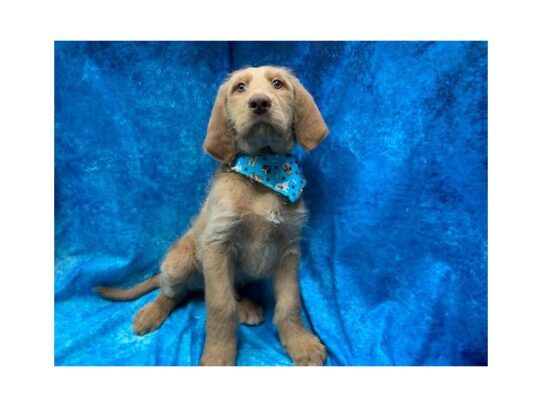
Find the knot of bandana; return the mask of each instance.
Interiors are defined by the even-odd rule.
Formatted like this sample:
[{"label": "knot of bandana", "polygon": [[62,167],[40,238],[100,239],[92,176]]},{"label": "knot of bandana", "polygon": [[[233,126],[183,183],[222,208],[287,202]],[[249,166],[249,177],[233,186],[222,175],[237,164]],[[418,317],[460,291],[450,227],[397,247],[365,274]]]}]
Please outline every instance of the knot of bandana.
[{"label": "knot of bandana", "polygon": [[274,154],[245,155],[238,155],[230,166],[232,170],[246,176],[252,180],[258,182],[267,187],[287,197],[291,202],[295,202],[300,196],[306,184],[306,180],[302,173],[300,168],[293,155],[289,154]]}]

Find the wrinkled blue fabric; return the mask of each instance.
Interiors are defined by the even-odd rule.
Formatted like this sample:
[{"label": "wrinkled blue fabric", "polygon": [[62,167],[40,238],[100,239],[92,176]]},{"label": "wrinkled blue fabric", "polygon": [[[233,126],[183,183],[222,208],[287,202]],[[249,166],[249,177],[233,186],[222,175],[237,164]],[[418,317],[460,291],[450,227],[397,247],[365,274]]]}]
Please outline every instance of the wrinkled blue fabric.
[{"label": "wrinkled blue fabric", "polygon": [[[92,292],[93,285],[104,284],[127,287],[156,273],[167,247],[186,229],[204,199],[217,162],[202,153],[202,145],[215,93],[229,71],[245,66],[270,64],[291,67],[314,97],[330,130],[330,136],[311,155],[295,152],[309,184],[303,193],[310,215],[304,234],[300,275],[304,320],[328,347],[328,365],[487,365],[487,42],[175,42],[59,42],[55,44],[55,365],[196,365],[203,349],[205,312],[203,298],[196,296],[174,312],[157,332],[139,338],[130,329],[136,311],[157,296],[156,291],[134,302],[116,303],[103,300]],[[290,365],[272,322],[273,298],[269,282],[258,282],[246,292],[265,307],[265,322],[259,327],[239,327],[238,365]]]}]

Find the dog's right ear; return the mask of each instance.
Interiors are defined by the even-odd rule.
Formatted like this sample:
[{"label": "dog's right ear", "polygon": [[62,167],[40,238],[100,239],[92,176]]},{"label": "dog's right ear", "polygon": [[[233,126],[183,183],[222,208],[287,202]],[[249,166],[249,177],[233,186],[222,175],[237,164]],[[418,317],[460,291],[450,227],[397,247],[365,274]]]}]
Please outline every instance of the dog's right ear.
[{"label": "dog's right ear", "polygon": [[213,157],[225,163],[230,163],[235,156],[234,147],[233,131],[227,119],[226,105],[228,89],[227,83],[224,83],[219,89],[211,114],[203,147],[204,151]]}]

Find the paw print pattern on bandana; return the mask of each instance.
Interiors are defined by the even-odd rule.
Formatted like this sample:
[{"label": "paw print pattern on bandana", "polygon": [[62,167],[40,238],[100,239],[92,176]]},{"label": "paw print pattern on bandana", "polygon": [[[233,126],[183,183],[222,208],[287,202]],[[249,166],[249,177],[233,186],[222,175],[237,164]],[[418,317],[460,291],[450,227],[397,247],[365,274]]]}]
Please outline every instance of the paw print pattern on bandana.
[{"label": "paw print pattern on bandana", "polygon": [[262,154],[260,155],[238,155],[233,162],[231,168],[234,171],[244,175],[253,181],[258,182],[267,187],[287,197],[291,202],[295,202],[300,196],[306,184],[306,180],[302,173],[300,168],[293,155],[289,154]]}]

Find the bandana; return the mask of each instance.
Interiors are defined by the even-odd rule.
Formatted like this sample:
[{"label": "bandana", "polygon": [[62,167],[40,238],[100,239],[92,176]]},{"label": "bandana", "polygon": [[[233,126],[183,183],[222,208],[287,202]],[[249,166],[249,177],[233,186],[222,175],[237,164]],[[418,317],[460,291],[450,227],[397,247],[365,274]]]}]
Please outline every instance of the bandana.
[{"label": "bandana", "polygon": [[232,170],[246,176],[253,181],[258,182],[267,187],[287,197],[291,202],[295,202],[300,196],[306,184],[306,180],[302,173],[300,168],[293,155],[289,154],[271,154],[245,155],[238,155],[230,166]]}]

